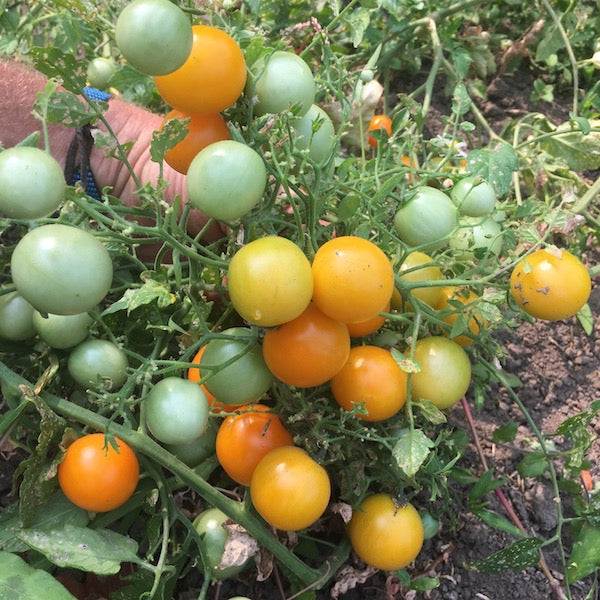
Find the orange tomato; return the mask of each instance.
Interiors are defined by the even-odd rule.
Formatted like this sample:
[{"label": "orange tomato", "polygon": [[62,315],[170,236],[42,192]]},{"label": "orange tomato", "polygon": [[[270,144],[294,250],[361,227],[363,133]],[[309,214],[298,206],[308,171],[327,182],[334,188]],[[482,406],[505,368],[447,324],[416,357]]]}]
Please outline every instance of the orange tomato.
[{"label": "orange tomato", "polygon": [[268,406],[259,404],[245,406],[240,408],[240,413],[226,417],[218,431],[216,441],[216,452],[219,462],[227,474],[235,481],[249,487],[255,467],[265,455],[272,450],[282,446],[293,445],[293,440],[290,434],[285,428],[276,414],[271,413]]},{"label": "orange tomato", "polygon": [[368,131],[368,142],[371,147],[376,148],[379,142],[372,136],[370,132],[380,131],[382,129],[386,132],[387,136],[390,136],[392,131],[392,122],[391,118],[386,115],[378,114],[372,117],[369,124]]},{"label": "orange tomato", "polygon": [[[428,255],[422,252],[417,251],[413,251],[406,256],[403,262],[400,266],[400,279],[411,283],[420,282],[427,282],[438,281],[444,278],[441,269],[433,263],[433,259]],[[437,305],[441,297],[441,287],[437,286],[424,286],[410,289],[411,295],[433,307]],[[412,310],[408,302],[406,308]]]},{"label": "orange tomato", "polygon": [[246,63],[241,49],[235,40],[224,31],[208,25],[194,25],[193,30],[193,40],[191,52],[183,65],[172,73],[155,77],[154,81],[161,97],[174,108],[188,114],[202,115],[219,113],[236,102],[243,90],[246,82]]},{"label": "orange tomato", "polygon": [[172,110],[165,117],[161,125],[161,130],[169,120],[175,119],[184,120],[189,119],[188,132],[183,140],[178,143],[166,153],[165,160],[171,167],[182,174],[186,174],[190,164],[198,152],[214,142],[231,139],[229,129],[225,120],[220,114],[198,115],[189,115],[177,110]]},{"label": "orange tomato", "polygon": [[122,440],[115,438],[119,451],[114,449],[102,433],[94,433],[79,438],[68,447],[64,457],[58,468],[58,478],[60,487],[67,498],[77,506],[86,510],[96,512],[104,512],[112,510],[124,504],[134,492],[139,478],[139,463],[133,450]]},{"label": "orange tomato", "polygon": [[352,348],[348,359],[341,371],[331,379],[331,389],[336,402],[349,412],[355,405],[363,404],[368,414],[358,414],[358,418],[368,421],[380,421],[391,417],[398,413],[405,403],[407,395],[407,375],[398,365],[389,351],[379,347],[367,345]]},{"label": "orange tomato", "polygon": [[[351,337],[365,337],[378,330],[385,322],[386,318],[380,314],[377,314],[369,319],[362,321],[351,323],[347,323],[347,327]],[[392,303],[390,302],[382,312],[389,312]]]},{"label": "orange tomato", "polygon": [[263,355],[268,368],[277,378],[289,385],[303,388],[317,386],[329,381],[343,366],[350,352],[350,336],[346,325],[327,316],[311,303],[298,317],[278,327],[266,331],[263,343]]}]

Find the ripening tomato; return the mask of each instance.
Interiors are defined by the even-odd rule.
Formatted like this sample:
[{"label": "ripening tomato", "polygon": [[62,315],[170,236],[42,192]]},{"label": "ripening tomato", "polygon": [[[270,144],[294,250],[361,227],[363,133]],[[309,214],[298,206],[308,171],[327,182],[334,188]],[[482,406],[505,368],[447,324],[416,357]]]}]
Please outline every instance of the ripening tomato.
[{"label": "ripening tomato", "polygon": [[[443,277],[441,269],[436,265],[431,257],[423,252],[413,251],[406,256],[400,267],[400,273],[399,278],[404,281],[412,283],[419,282],[431,282],[440,281]],[[434,308],[438,303],[442,294],[440,286],[423,286],[410,289],[410,295]]]},{"label": "ripening tomato", "polygon": [[76,505],[86,510],[96,512],[106,512],[119,507],[129,499],[135,490],[139,477],[139,463],[133,450],[122,440],[114,438],[117,448],[116,450],[103,433],[93,433],[79,438],[68,447],[64,457],[58,468],[58,478],[61,489],[67,498]]},{"label": "ripening tomato", "polygon": [[510,283],[512,296],[523,310],[534,317],[546,320],[560,320],[575,315],[588,300],[591,292],[591,280],[587,269],[578,258],[566,250],[552,247],[535,251],[527,256],[516,265],[511,274]]},{"label": "ripening tomato", "polygon": [[[476,337],[479,332],[481,327],[485,325],[484,321],[477,311],[476,307],[479,296],[470,289],[462,287],[456,288],[452,286],[442,287],[442,294],[439,302],[435,309],[448,312],[450,313],[443,317],[443,322],[453,325],[462,313],[468,319],[467,325],[472,334]],[[473,339],[469,335],[461,334],[451,339],[463,347],[469,346],[473,343]]]},{"label": "ripening tomato", "polygon": [[330,240],[321,246],[315,254],[312,266],[314,281],[313,301],[320,310],[331,318],[346,323],[363,321],[371,318],[383,311],[391,298],[394,287],[394,274],[390,260],[380,248],[368,240],[354,236],[342,236]]},{"label": "ripening tomato", "polygon": [[292,320],[277,327],[266,331],[263,343],[263,356],[270,371],[279,379],[289,385],[303,388],[317,386],[329,381],[344,365],[350,350],[350,337],[346,325],[327,316],[311,302],[302,314]]},{"label": "ripening tomato", "polygon": [[313,276],[310,262],[300,248],[289,239],[277,236],[267,236],[250,242],[237,251],[231,260],[227,274],[228,290],[234,308],[243,319],[250,323],[266,327],[276,326],[296,318],[309,304],[313,291]]},{"label": "ripening tomato", "polygon": [[[385,322],[386,318],[382,314],[377,314],[369,319],[362,321],[351,323],[347,323],[348,330],[351,337],[365,337],[378,330]],[[382,312],[389,313],[391,306],[391,301]]]},{"label": "ripening tomato", "polygon": [[272,450],[279,447],[293,445],[293,438],[285,428],[276,414],[272,413],[270,408],[262,403],[240,407],[239,414],[232,415],[225,418],[218,431],[216,441],[216,452],[219,462],[227,474],[235,481],[249,487],[255,467],[265,455]]},{"label": "ripening tomato", "polygon": [[175,119],[183,121],[189,119],[186,136],[165,154],[165,162],[174,169],[183,174],[187,174],[191,162],[200,151],[209,145],[218,141],[231,139],[230,132],[226,122],[220,114],[194,115],[189,115],[177,110],[172,110],[165,117],[161,125],[161,130],[168,121]]},{"label": "ripening tomato", "polygon": [[254,470],[250,486],[250,492],[253,505],[266,522],[278,529],[289,531],[296,531],[309,527],[321,517],[328,505],[331,493],[331,483],[326,470],[313,459],[303,449],[293,446],[282,446],[271,451],[262,458]]},{"label": "ripening tomato", "polygon": [[[371,118],[368,129],[368,142],[371,147],[377,148],[379,139],[386,139],[392,134],[392,119],[386,115],[378,114]],[[376,132],[376,138],[371,135],[372,132]],[[382,130],[385,132],[382,136]]]},{"label": "ripening tomato", "polygon": [[208,25],[194,25],[192,29],[193,35],[192,47],[187,59],[181,67],[171,73],[153,78],[161,97],[174,108],[188,114],[216,114],[235,103],[243,91],[246,81],[246,63],[241,49],[235,40],[224,31]]},{"label": "ripening tomato", "polygon": [[380,421],[391,417],[398,413],[405,403],[407,395],[407,375],[398,365],[390,352],[383,348],[367,345],[352,347],[347,361],[344,367],[331,379],[331,391],[337,403],[343,408],[348,411],[361,404],[368,413],[357,413],[358,418],[368,421]]},{"label": "ripening tomato", "polygon": [[414,356],[420,367],[420,371],[412,375],[411,380],[412,395],[415,400],[427,400],[433,403],[438,409],[446,409],[457,403],[467,391],[471,380],[471,366],[468,356],[463,348],[455,342],[444,337],[438,336],[433,336],[419,340],[416,344]]},{"label": "ripening tomato", "polygon": [[380,493],[369,496],[362,501],[359,507],[353,510],[352,517],[348,525],[348,533],[353,549],[362,560],[369,565],[382,570],[396,570],[404,568],[416,558],[422,547],[424,539],[424,531],[422,522],[418,512],[411,503],[399,504],[388,494]]}]

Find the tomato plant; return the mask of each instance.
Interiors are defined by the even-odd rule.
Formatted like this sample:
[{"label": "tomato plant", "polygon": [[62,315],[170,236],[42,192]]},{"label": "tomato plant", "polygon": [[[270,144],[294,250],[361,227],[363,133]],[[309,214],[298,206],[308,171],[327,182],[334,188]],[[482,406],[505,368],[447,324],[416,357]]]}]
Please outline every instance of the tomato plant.
[{"label": "tomato plant", "polygon": [[394,217],[394,227],[401,241],[411,247],[431,247],[437,245],[453,232],[458,223],[458,212],[453,202],[444,192],[429,186],[420,186],[414,189],[414,193],[410,198],[396,213]]},{"label": "tomato plant", "polygon": [[46,314],[42,315],[39,311],[34,310],[33,317],[33,325],[38,336],[53,348],[62,349],[70,348],[79,344],[85,340],[88,336],[93,320],[89,313],[82,313],[71,315],[62,315]]},{"label": "tomato plant", "polygon": [[341,236],[328,241],[317,250],[312,265],[314,281],[313,301],[320,310],[331,318],[347,323],[366,321],[384,310],[391,298],[394,287],[394,276],[392,266],[386,254],[371,241],[354,236]]},{"label": "tomato plant", "polygon": [[165,154],[165,162],[177,171],[183,174],[187,174],[191,162],[199,152],[211,144],[216,142],[230,139],[231,135],[226,121],[220,114],[194,115],[188,115],[177,110],[172,110],[164,117],[161,128],[172,119],[183,120],[189,119],[186,136]]},{"label": "tomato plant", "polygon": [[41,226],[31,230],[20,239],[13,252],[11,259],[11,269],[13,281],[20,294],[40,312],[64,315],[82,313],[93,309],[106,295],[111,288],[113,273],[112,261],[104,245],[93,235],[81,229],[56,223]]},{"label": "tomato plant", "polygon": [[[443,275],[441,269],[436,265],[431,257],[423,252],[413,251],[406,256],[400,265],[399,276],[401,280],[412,283],[419,282],[433,282],[443,280]],[[438,303],[442,294],[440,286],[425,286],[410,288],[410,295],[434,308]]]},{"label": "tomato plant", "polygon": [[220,567],[222,560],[228,536],[228,531],[222,526],[230,519],[224,512],[217,508],[209,508],[202,512],[194,519],[193,524],[197,532],[202,538],[201,544],[210,570],[211,577],[217,580],[224,580],[234,576],[242,571],[245,567],[245,563],[238,566]]},{"label": "tomato plant", "polygon": [[48,153],[35,147],[19,146],[0,151],[0,213],[15,219],[37,219],[48,216],[58,208],[64,197],[66,186],[62,169],[56,160]]},{"label": "tomato plant", "polygon": [[254,402],[266,393],[273,381],[273,375],[269,370],[263,358],[262,349],[255,332],[248,328],[240,327],[234,327],[223,331],[220,337],[212,339],[208,343],[199,363],[203,373],[210,375],[205,384],[210,393],[220,402],[231,405],[242,405]]},{"label": "tomato plant", "polygon": [[292,126],[295,147],[301,150],[308,150],[308,156],[310,160],[316,163],[321,163],[330,158],[333,152],[335,139],[335,129],[333,123],[328,115],[323,109],[313,103],[306,113],[301,117],[294,120]]},{"label": "tomato plant", "polygon": [[[441,297],[436,307],[437,310],[448,312],[443,318],[443,322],[453,326],[460,315],[464,314],[467,321],[467,326],[473,336],[477,336],[482,326],[486,326],[476,307],[479,297],[476,293],[469,289],[448,286],[443,288]],[[464,347],[471,345],[474,339],[468,335],[461,334],[451,338],[453,341]]]},{"label": "tomato plant", "polygon": [[313,291],[313,277],[310,263],[300,248],[287,238],[276,236],[268,236],[250,242],[237,251],[230,262],[227,277],[229,294],[234,308],[243,319],[250,323],[267,327],[279,325],[293,319],[305,310],[311,299]]},{"label": "tomato plant", "polygon": [[262,458],[254,470],[250,486],[250,492],[253,505],[266,522],[280,530],[295,531],[307,528],[321,517],[328,505],[331,493],[331,484],[326,470],[313,459],[301,448],[294,446],[282,446],[271,451]]},{"label": "tomato plant", "polygon": [[[386,137],[390,136],[392,132],[392,119],[386,115],[380,114],[375,114],[370,120],[368,128],[368,143],[372,148],[377,148],[379,139],[381,138],[382,129],[385,133]],[[378,135],[377,138],[372,135],[375,131]]]},{"label": "tomato plant", "polygon": [[111,341],[99,339],[90,339],[79,344],[70,352],[67,365],[69,373],[78,384],[84,387],[97,390],[104,389],[110,390],[120,388],[127,380],[128,358],[121,348]]},{"label": "tomato plant", "polygon": [[240,413],[226,417],[219,427],[216,440],[216,452],[219,462],[227,474],[235,481],[245,486],[249,486],[256,466],[265,455],[275,448],[293,444],[292,436],[285,428],[276,414],[272,413],[270,407],[262,404],[255,404],[238,408]]},{"label": "tomato plant", "polygon": [[182,66],[188,57],[192,48],[192,27],[188,16],[175,4],[166,0],[132,0],[120,13],[115,26],[115,38],[120,51],[131,65],[146,75],[165,75],[174,71]]},{"label": "tomato plant", "polygon": [[586,268],[581,261],[567,250],[551,247],[535,251],[527,256],[514,267],[510,279],[511,292],[514,299],[523,310],[534,317],[546,320],[558,320],[567,318],[577,313],[587,301],[591,292],[591,278]]},{"label": "tomato plant", "polygon": [[32,338],[36,332],[33,321],[34,309],[18,292],[10,292],[0,295],[0,338],[13,341],[22,341]]},{"label": "tomato plant", "polygon": [[282,51],[275,51],[258,59],[252,66],[250,70],[251,74],[247,88],[253,95],[255,101],[254,110],[257,115],[263,115],[267,113],[278,113],[288,110],[294,105],[299,105],[298,117],[307,113],[314,101],[316,88],[313,75],[309,67],[303,59],[292,52]]},{"label": "tomato plant", "polygon": [[433,336],[419,340],[416,344],[414,356],[421,370],[411,376],[411,387],[413,398],[417,400],[428,400],[441,409],[449,408],[459,401],[467,391],[471,381],[471,366],[468,356],[462,347],[454,341],[438,336]]},{"label": "tomato plant", "polygon": [[424,531],[422,522],[418,512],[411,503],[399,504],[389,494],[379,493],[368,496],[362,501],[359,507],[353,510],[352,517],[348,525],[348,533],[353,549],[362,560],[369,565],[382,570],[396,570],[404,568],[416,558],[422,547],[424,539]]},{"label": "tomato plant", "polygon": [[151,433],[159,440],[167,444],[172,444],[189,442],[200,437],[207,427],[208,415],[208,403],[205,395],[200,386],[188,380],[172,376],[167,377],[156,383],[144,399],[146,423]]},{"label": "tomato plant", "polygon": [[276,328],[266,330],[263,345],[263,356],[270,371],[279,379],[289,385],[305,388],[320,385],[330,380],[344,365],[350,350],[350,336],[346,325],[327,316],[311,303],[298,317]]},{"label": "tomato plant", "polygon": [[478,177],[471,176],[460,179],[450,190],[450,196],[457,206],[461,214],[473,217],[479,217],[488,215],[493,212],[497,200],[495,191],[492,185]]},{"label": "tomato plant", "polygon": [[227,33],[217,28],[207,25],[194,25],[192,29],[193,37],[191,51],[183,64],[171,73],[153,78],[162,98],[173,107],[187,114],[216,114],[234,104],[243,91],[246,81],[246,65],[243,53],[236,41]]},{"label": "tomato plant", "polygon": [[365,412],[357,413],[358,418],[368,421],[380,421],[391,417],[398,413],[405,403],[407,395],[407,375],[398,365],[392,355],[388,350],[375,346],[365,345],[352,348],[347,361],[343,367],[331,380],[331,391],[337,403],[347,411],[361,405]]},{"label": "tomato plant", "polygon": [[257,152],[243,143],[232,140],[224,140],[211,144],[199,152],[194,158],[188,168],[186,183],[190,204],[212,218],[228,221],[241,218],[257,205],[263,195],[267,181],[267,174],[263,160]]},{"label": "tomato plant", "polygon": [[127,501],[136,489],[139,477],[139,463],[133,450],[122,440],[113,437],[114,442],[107,439],[103,433],[92,433],[79,438],[69,445],[63,458],[58,467],[58,481],[65,496],[76,505],[86,510],[96,512],[104,512],[116,509]]}]

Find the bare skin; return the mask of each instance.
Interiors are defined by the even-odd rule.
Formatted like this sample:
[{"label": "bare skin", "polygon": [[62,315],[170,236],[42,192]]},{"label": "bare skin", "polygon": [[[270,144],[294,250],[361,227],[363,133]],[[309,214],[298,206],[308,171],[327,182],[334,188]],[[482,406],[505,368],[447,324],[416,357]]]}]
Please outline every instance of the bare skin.
[{"label": "bare skin", "polygon": [[[13,146],[34,132],[42,130],[41,123],[32,113],[37,93],[43,90],[47,80],[31,67],[15,61],[0,61],[0,86],[5,87],[0,96],[0,141],[5,148]],[[140,183],[156,183],[159,173],[159,165],[150,159],[149,149],[153,131],[158,130],[163,118],[137,106],[129,104],[118,99],[111,99],[105,117],[120,143],[135,142],[127,157]],[[90,166],[99,186],[111,188],[111,194],[119,198],[127,205],[137,204],[136,186],[125,164],[115,158],[105,157],[99,149],[93,148],[90,158]],[[49,137],[51,153],[63,168],[68,148],[75,133],[75,129],[60,125],[49,125]],[[184,176],[165,164],[162,177],[169,182],[164,195],[167,202],[171,203],[178,194],[185,203],[187,196]],[[188,223],[189,232],[194,235],[206,224],[207,218],[195,209],[190,212]],[[223,236],[223,232],[219,225],[214,222],[204,238],[210,242]],[[99,129],[106,129],[100,123]]]}]

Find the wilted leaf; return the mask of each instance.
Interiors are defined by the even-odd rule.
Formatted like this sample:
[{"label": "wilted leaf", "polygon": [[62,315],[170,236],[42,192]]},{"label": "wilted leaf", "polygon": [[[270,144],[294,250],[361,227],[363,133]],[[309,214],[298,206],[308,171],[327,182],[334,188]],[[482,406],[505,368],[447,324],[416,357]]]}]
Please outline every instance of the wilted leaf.
[{"label": "wilted leaf", "polygon": [[[594,130],[585,135],[580,129],[574,129],[570,123],[565,123],[556,128],[549,125],[557,134],[543,140],[542,147],[554,157],[559,158],[567,164],[569,168],[575,171],[591,170],[600,169],[600,132]],[[600,120],[590,120],[590,127],[598,129],[600,126]]]},{"label": "wilted leaf", "polygon": [[399,468],[403,470],[407,476],[411,477],[415,475],[428,456],[433,445],[433,441],[426,436],[424,432],[418,429],[412,430],[406,429],[401,432],[392,451],[392,455],[396,461]]},{"label": "wilted leaf", "polygon": [[584,523],[574,543],[567,567],[567,577],[570,584],[583,578],[592,573],[600,567],[600,528],[594,527],[587,523]]},{"label": "wilted leaf", "polygon": [[220,563],[216,568],[219,569],[226,569],[230,567],[241,566],[258,553],[258,544],[255,539],[244,530],[240,525],[233,523],[223,524],[228,533]]},{"label": "wilted leaf", "polygon": [[368,566],[365,569],[361,570],[356,569],[348,565],[345,565],[337,572],[336,577],[337,580],[330,592],[331,598],[336,599],[358,585],[365,583],[377,570],[375,568]]},{"label": "wilted leaf", "polygon": [[176,296],[167,287],[160,283],[153,280],[148,280],[140,287],[135,289],[129,288],[119,300],[114,303],[103,312],[103,316],[117,312],[121,310],[127,310],[128,314],[139,307],[156,302],[159,308],[164,308],[172,304],[176,301]]},{"label": "wilted leaf", "polygon": [[467,172],[471,175],[478,175],[492,185],[499,197],[506,195],[509,191],[512,179],[512,173],[518,169],[518,157],[513,147],[505,143],[499,143],[487,149],[475,150],[471,151],[467,158]]}]

